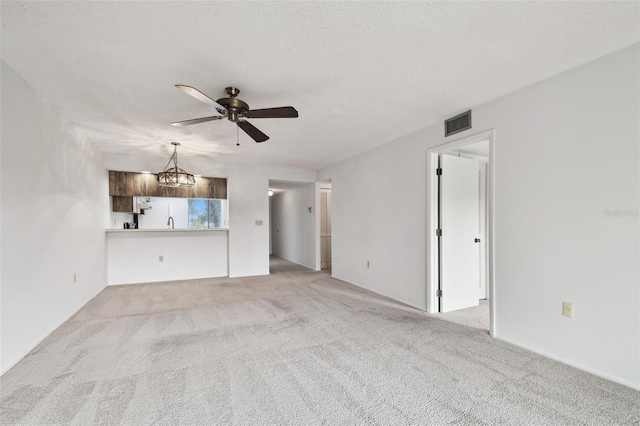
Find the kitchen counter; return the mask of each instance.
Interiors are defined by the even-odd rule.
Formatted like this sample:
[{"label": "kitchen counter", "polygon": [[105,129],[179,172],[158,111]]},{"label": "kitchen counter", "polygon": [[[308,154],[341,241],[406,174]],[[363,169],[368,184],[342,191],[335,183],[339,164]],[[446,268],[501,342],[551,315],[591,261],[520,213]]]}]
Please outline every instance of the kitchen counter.
[{"label": "kitchen counter", "polygon": [[106,229],[106,233],[117,233],[121,232],[128,233],[151,232],[200,232],[223,231],[227,231],[230,229],[226,228],[200,229],[170,229],[165,229]]}]

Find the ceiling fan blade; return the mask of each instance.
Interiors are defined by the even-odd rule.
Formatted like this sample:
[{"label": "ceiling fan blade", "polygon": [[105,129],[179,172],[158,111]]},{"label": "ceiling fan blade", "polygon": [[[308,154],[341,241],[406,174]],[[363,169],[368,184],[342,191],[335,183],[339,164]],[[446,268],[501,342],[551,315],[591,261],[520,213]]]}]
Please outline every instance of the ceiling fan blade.
[{"label": "ceiling fan blade", "polygon": [[270,138],[250,123],[246,121],[238,121],[237,124],[240,128],[258,143],[263,142]]},{"label": "ceiling fan blade", "polygon": [[216,101],[212,99],[198,90],[190,86],[182,85],[178,84],[174,86],[176,87],[184,92],[205,103],[212,106],[218,110],[227,111],[225,107],[221,105]]},{"label": "ceiling fan blade", "polygon": [[200,118],[181,121],[169,123],[173,126],[180,127],[195,124],[202,123],[204,122],[226,118],[226,116],[209,116],[211,117],[206,117]]},{"label": "ceiling fan blade", "polygon": [[271,108],[252,110],[248,111],[245,115],[247,118],[294,118],[298,117],[298,113],[296,109],[290,106],[282,107]]}]

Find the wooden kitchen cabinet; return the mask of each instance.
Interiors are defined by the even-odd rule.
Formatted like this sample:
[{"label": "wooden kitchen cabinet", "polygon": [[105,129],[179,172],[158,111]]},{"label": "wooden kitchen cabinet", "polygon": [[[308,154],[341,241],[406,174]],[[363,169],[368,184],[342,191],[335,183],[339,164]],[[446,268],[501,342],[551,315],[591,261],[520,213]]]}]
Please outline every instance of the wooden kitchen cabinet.
[{"label": "wooden kitchen cabinet", "polygon": [[210,185],[210,179],[205,177],[198,177],[194,186],[190,188],[190,193],[189,198],[208,198],[209,191]]},{"label": "wooden kitchen cabinet", "polygon": [[124,196],[131,195],[132,190],[130,176],[128,182],[127,179],[128,177],[126,172],[109,171],[109,195],[114,196]]},{"label": "wooden kitchen cabinet", "polygon": [[147,182],[147,178],[151,174],[133,173],[127,173],[127,179],[131,179],[132,183],[131,185],[132,191],[132,196],[148,196],[148,192],[147,188],[148,186]]},{"label": "wooden kitchen cabinet", "polygon": [[146,191],[144,179],[140,177],[144,174],[129,172],[109,171],[109,195],[114,196],[126,196],[130,197],[135,196],[145,195],[144,192]]},{"label": "wooden kitchen cabinet", "polygon": [[135,196],[154,197],[199,198],[210,198],[227,199],[227,179],[223,178],[199,177],[196,178],[196,184],[192,187],[163,187],[158,184],[158,178],[157,174],[146,174],[130,172],[113,171],[109,171],[109,195],[116,197],[131,197]]},{"label": "wooden kitchen cabinet", "polygon": [[133,196],[113,196],[113,200],[112,209],[113,212],[120,212],[129,213],[133,212]]},{"label": "wooden kitchen cabinet", "polygon": [[160,187],[163,195],[161,196],[166,197],[187,198],[189,197],[190,187]]},{"label": "wooden kitchen cabinet", "polygon": [[109,195],[114,196],[125,196],[129,197],[136,196],[148,196],[149,189],[154,186],[150,183],[155,179],[157,183],[157,176],[139,173],[114,171],[109,171]]},{"label": "wooden kitchen cabinet", "polygon": [[153,197],[160,197],[164,196],[164,187],[161,187],[158,182],[158,178],[157,174],[146,174],[146,196]]},{"label": "wooden kitchen cabinet", "polygon": [[196,184],[191,189],[189,197],[192,198],[210,198],[225,199],[227,198],[226,179],[222,178],[217,178],[201,177],[196,179]]},{"label": "wooden kitchen cabinet", "polygon": [[209,178],[214,180],[215,182],[214,196],[209,198],[227,199],[227,179],[221,178]]}]

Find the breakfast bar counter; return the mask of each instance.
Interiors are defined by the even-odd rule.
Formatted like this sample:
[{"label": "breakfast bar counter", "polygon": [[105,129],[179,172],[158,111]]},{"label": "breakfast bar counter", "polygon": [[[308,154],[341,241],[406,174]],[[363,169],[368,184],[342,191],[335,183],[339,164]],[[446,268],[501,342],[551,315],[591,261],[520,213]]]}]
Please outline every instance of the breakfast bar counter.
[{"label": "breakfast bar counter", "polygon": [[107,264],[109,285],[142,283],[228,276],[228,228],[199,230],[189,229],[107,229]]},{"label": "breakfast bar counter", "polygon": [[132,233],[145,232],[227,232],[228,228],[201,229],[176,229],[163,228],[159,229],[107,229],[106,232],[109,233],[129,233],[134,232]]}]

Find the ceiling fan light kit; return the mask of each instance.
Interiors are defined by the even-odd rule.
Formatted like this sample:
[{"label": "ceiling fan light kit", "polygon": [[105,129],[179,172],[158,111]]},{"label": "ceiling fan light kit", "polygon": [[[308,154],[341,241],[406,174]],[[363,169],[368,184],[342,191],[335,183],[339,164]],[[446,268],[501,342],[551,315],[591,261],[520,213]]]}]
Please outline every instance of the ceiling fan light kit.
[{"label": "ceiling fan light kit", "polygon": [[298,117],[298,112],[291,106],[251,110],[248,104],[237,97],[240,91],[237,87],[226,87],[227,97],[214,100],[198,90],[190,86],[177,84],[176,87],[191,96],[215,108],[217,112],[222,115],[205,117],[171,123],[171,125],[179,127],[226,118],[235,124],[257,142],[264,142],[270,138],[246,120],[246,118],[294,118]]},{"label": "ceiling fan light kit", "polygon": [[[177,156],[177,148],[181,144],[177,142],[171,142],[174,147],[174,151],[164,170],[158,174],[158,181],[160,186],[169,187],[178,187],[182,186],[191,187],[195,184],[195,179],[193,175],[178,167]],[[169,166],[173,163],[173,167]]]}]

